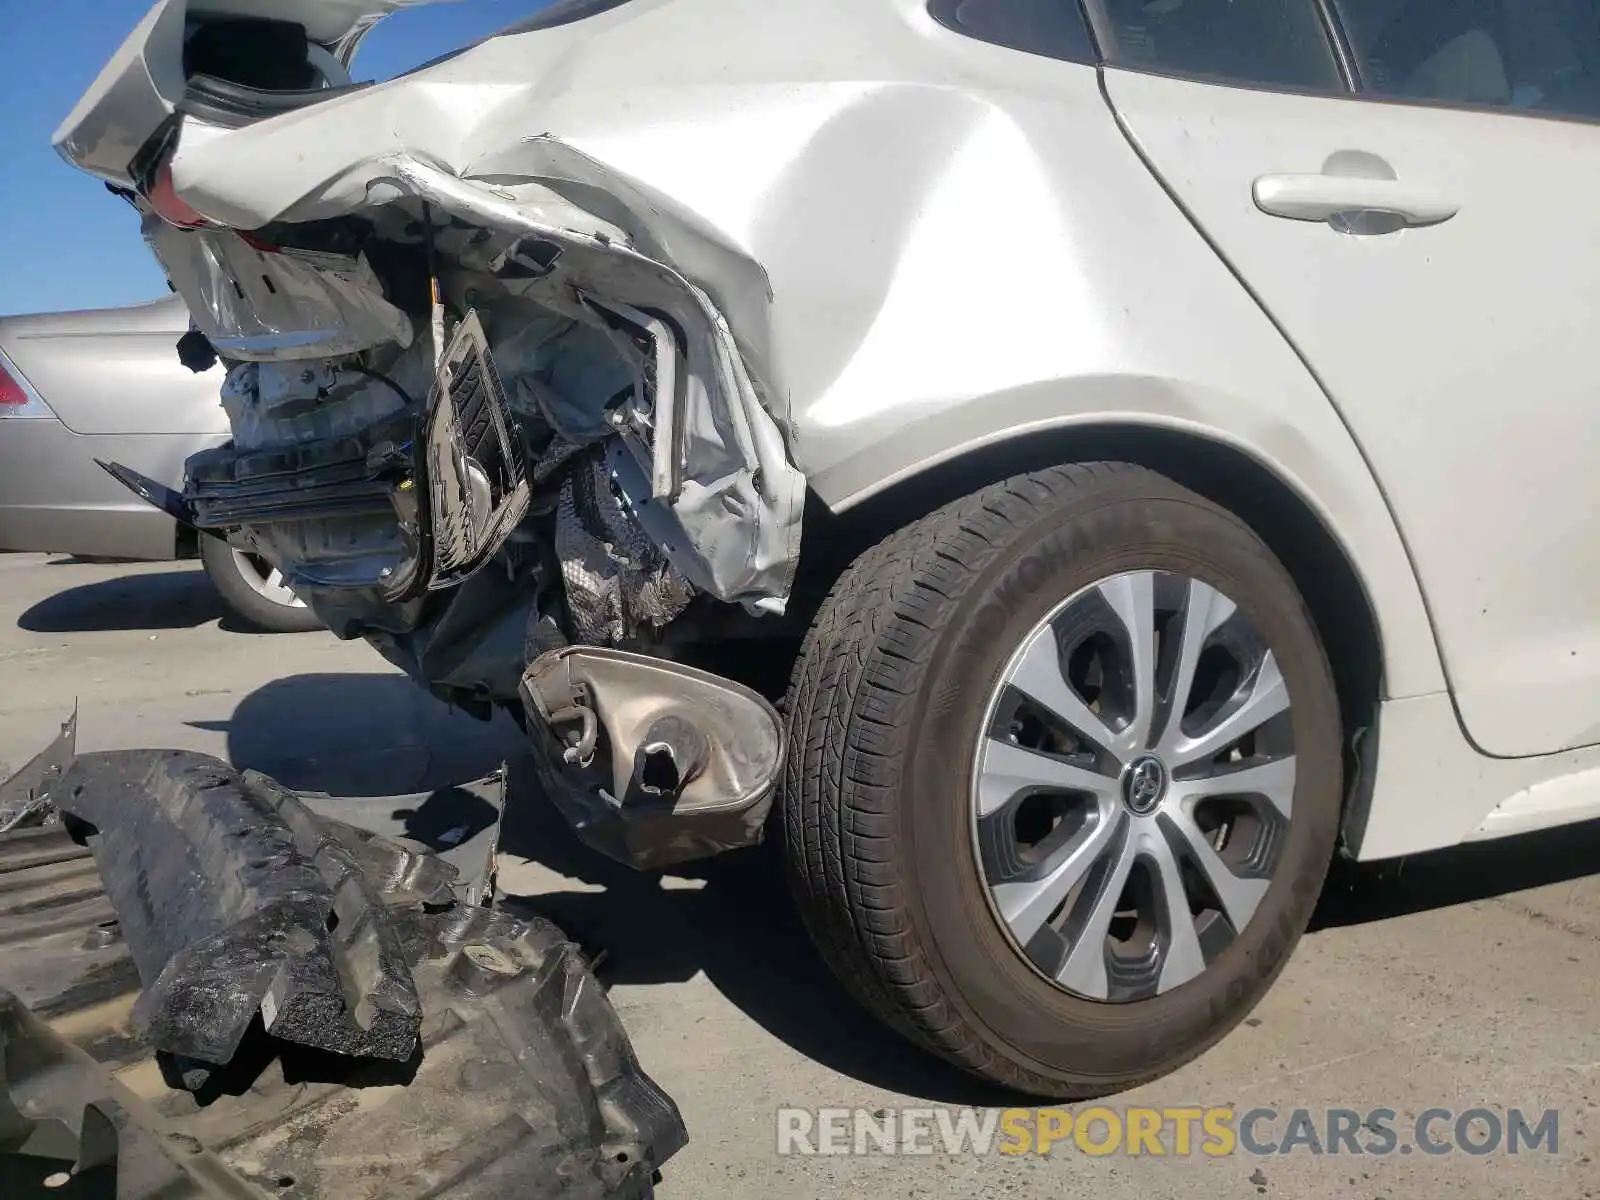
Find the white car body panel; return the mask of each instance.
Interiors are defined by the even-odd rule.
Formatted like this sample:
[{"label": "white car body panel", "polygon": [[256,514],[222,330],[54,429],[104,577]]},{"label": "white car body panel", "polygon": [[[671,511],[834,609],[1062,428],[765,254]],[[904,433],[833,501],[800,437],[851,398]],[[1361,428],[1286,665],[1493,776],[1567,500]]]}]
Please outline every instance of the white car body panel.
[{"label": "white car body panel", "polygon": [[1351,847],[1359,860],[1383,860],[1478,840],[1536,831],[1600,816],[1600,750],[1589,748],[1545,756],[1513,759],[1493,758],[1479,753],[1465,740],[1449,693],[1384,702],[1377,721],[1379,748],[1371,791],[1371,804],[1360,835]]},{"label": "white car body panel", "polygon": [[[1317,372],[1384,486],[1420,577],[1460,716],[1476,745],[1497,757],[1536,755],[1600,742],[1600,544],[1592,535],[1593,482],[1600,476],[1589,324],[1600,307],[1599,223],[1588,188],[1562,181],[1590,179],[1600,166],[1600,131],[1587,124],[1520,115],[1259,93],[1108,69],[1107,91],[1141,150]],[[1375,156],[1405,185],[1432,193],[1460,211],[1444,222],[1374,237],[1340,234],[1324,223],[1277,219],[1258,209],[1252,194],[1259,177],[1282,172],[1317,176],[1334,154]]]},{"label": "white car body panel", "polygon": [[[1482,118],[1281,96],[1109,71],[1113,99],[1138,143],[1226,254],[1224,262],[1140,160],[1108,111],[1096,70],[974,42],[936,24],[919,0],[824,0],[792,7],[761,0],[637,0],[574,24],[491,40],[423,71],[234,130],[185,125],[171,163],[175,193],[200,213],[238,229],[335,217],[414,194],[418,169],[452,179],[471,203],[582,238],[620,232],[623,249],[669,267],[713,302],[808,485],[836,511],[978,447],[1048,429],[1135,424],[1180,431],[1242,450],[1302,496],[1353,561],[1380,625],[1385,700],[1373,798],[1359,857],[1390,857],[1588,811],[1563,793],[1600,765],[1589,750],[1502,763],[1477,751],[1464,735],[1454,704],[1490,751],[1530,755],[1582,742],[1600,722],[1600,672],[1582,606],[1593,553],[1571,539],[1588,506],[1549,488],[1550,451],[1587,463],[1573,392],[1552,392],[1527,428],[1457,419],[1509,410],[1465,375],[1508,306],[1449,306],[1472,330],[1441,373],[1443,320],[1429,313],[1427,354],[1398,364],[1407,335],[1363,268],[1394,259],[1398,294],[1446,303],[1489,278],[1503,295],[1524,295],[1536,268],[1577,287],[1584,259],[1534,263],[1531,234],[1495,260],[1458,260],[1438,294],[1418,281],[1429,235],[1457,239],[1474,207],[1511,192],[1474,191],[1455,222],[1382,240],[1341,239],[1323,226],[1266,218],[1251,200],[1255,174],[1317,171],[1330,153],[1382,123],[1384,153],[1438,166],[1453,151],[1428,122],[1476,129]],[[1449,682],[1417,573],[1457,583],[1490,554],[1501,577],[1489,605],[1480,590],[1427,596],[1445,633]],[[81,119],[117,97],[91,94],[63,132],[63,151],[87,168],[124,183],[108,157],[84,149]],[[1571,659],[1537,695],[1499,636],[1548,661],[1558,642]],[[1515,347],[1521,379],[1544,377],[1551,348],[1531,338]],[[1524,491],[1476,485],[1509,448]],[[1321,322],[1339,347],[1332,370],[1305,326]],[[1445,427],[1460,453],[1414,462]],[[1424,428],[1395,418],[1416,395],[1430,398]],[[1565,595],[1535,594],[1562,553]],[[1332,391],[1337,408],[1273,321],[1281,322]],[[1550,516],[1560,537],[1517,539]],[[1436,541],[1402,537],[1419,520]]]},{"label": "white car body panel", "polygon": [[54,134],[54,142],[73,163],[109,181],[128,184],[128,165],[157,126],[173,114],[185,91],[181,49],[188,20],[193,16],[264,17],[303,24],[309,38],[349,58],[371,26],[395,10],[444,0],[158,0],[114,55]]}]

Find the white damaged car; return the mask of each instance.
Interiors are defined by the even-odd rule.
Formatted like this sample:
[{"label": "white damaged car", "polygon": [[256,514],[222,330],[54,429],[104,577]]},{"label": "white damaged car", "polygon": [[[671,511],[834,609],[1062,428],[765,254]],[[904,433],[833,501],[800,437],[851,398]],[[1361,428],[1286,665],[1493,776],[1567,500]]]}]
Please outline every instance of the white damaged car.
[{"label": "white damaged car", "polygon": [[59,130],[60,153],[125,197],[196,324],[185,354],[223,363],[231,443],[193,456],[181,495],[107,463],[147,499],[274,566],[338,635],[362,638],[452,704],[523,721],[558,805],[593,845],[647,869],[779,837],[815,943],[854,994],[891,1026],[975,1073],[1051,1097],[1102,1093],[1176,1068],[1223,1036],[1261,999],[1307,924],[1332,856],[1378,859],[1600,815],[1600,621],[1589,514],[1600,469],[1586,331],[1600,305],[1588,189],[1551,185],[1528,221],[1526,187],[1600,157],[1596,128],[1600,48],[1558,5],[1531,5],[1541,37],[1508,40],[1472,7],[1401,0],[807,0],[557,0],[502,33],[382,84],[354,81],[352,57],[367,28],[407,0],[161,0]]}]

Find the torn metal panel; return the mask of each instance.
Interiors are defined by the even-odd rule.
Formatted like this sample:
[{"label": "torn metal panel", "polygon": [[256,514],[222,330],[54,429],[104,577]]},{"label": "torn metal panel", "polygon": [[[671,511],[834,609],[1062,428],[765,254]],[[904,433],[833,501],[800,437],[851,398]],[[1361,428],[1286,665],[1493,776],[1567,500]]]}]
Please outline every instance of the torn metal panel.
[{"label": "torn metal panel", "polygon": [[[125,1036],[139,981],[127,944],[105,927],[111,911],[87,853],[60,830],[36,830],[0,838],[0,895],[22,897],[26,909],[0,925],[0,985],[26,997],[38,1017],[95,1059],[120,1095],[137,1093],[136,1126],[183,1150],[185,1162],[212,1157],[254,1189],[290,1200],[417,1200],[444,1195],[456,1200],[644,1200],[653,1194],[652,1177],[687,1140],[678,1109],[641,1068],[612,1006],[578,953],[550,923],[460,903],[433,913],[411,904],[393,917],[423,1004],[422,1053],[409,1064],[378,1064],[328,1056],[253,1034],[227,1071],[199,1097],[167,1086],[151,1049]],[[354,812],[371,803],[307,796],[307,803],[329,812]],[[419,883],[408,894],[426,893],[426,866],[393,873]],[[116,1194],[138,1200],[153,1193],[128,1190]],[[204,1190],[173,1195],[230,1195]]]},{"label": "torn metal panel", "polygon": [[411,320],[384,296],[383,288],[365,256],[269,246],[231,233],[177,229],[150,215],[143,223],[144,237],[167,270],[170,282],[185,297],[196,325],[223,358],[245,361],[312,360],[335,358],[390,343],[409,347],[415,334]]},{"label": "torn metal panel", "polygon": [[[662,545],[684,576],[709,595],[759,611],[782,611],[797,567],[805,485],[729,324],[705,292],[666,264],[630,248],[625,238],[548,224],[551,193],[536,185],[492,187],[407,157],[388,162],[373,196],[404,216],[403,201],[424,201],[456,226],[438,235],[445,281],[461,307],[479,310],[510,404],[538,415],[565,441],[579,445],[622,437],[647,475],[646,493],[673,534]],[[384,335],[392,305],[364,260],[308,267],[339,302],[309,298],[310,284],[299,287],[306,311],[298,320],[321,328],[347,320],[351,341],[311,351],[311,335],[262,342],[261,327],[282,331],[295,320],[275,312],[282,298],[273,292],[266,310],[258,315],[213,264],[216,259],[273,259],[234,232],[166,230],[154,234],[153,246],[186,299],[201,307],[200,326],[226,357],[230,338],[251,347],[244,359],[327,359],[357,350],[412,345],[421,318],[408,317],[406,337]],[[228,403],[243,448],[258,442],[256,413],[266,406],[255,378],[240,376],[229,388],[248,399]],[[636,384],[633,408],[612,410],[620,386]],[[359,312],[339,312],[338,305],[373,308],[384,320],[363,320]],[[303,441],[309,427],[303,424],[278,435]],[[293,560],[276,563],[293,579]]]},{"label": "torn metal panel", "polygon": [[257,1014],[272,1036],[342,1054],[406,1061],[415,1049],[421,1015],[416,990],[387,916],[351,854],[286,790],[259,776],[245,777],[210,756],[176,751],[136,751],[82,755],[64,777],[58,799],[62,812],[90,827],[89,841],[146,990],[133,1010],[133,1031],[160,1049],[200,1065],[229,1063]]},{"label": "torn metal panel", "polygon": [[59,789],[61,777],[72,764],[76,754],[76,728],[78,713],[76,704],[72,713],[53,742],[0,785],[0,835],[12,830],[49,823],[55,816],[54,795]]},{"label": "torn metal panel", "polygon": [[[689,580],[718,598],[765,611],[783,611],[797,566],[805,479],[790,460],[780,428],[765,406],[730,327],[707,293],[665,264],[610,239],[578,234],[542,222],[539,201],[548,193],[537,187],[491,187],[413,159],[401,158],[389,163],[389,183],[478,228],[536,238],[562,250],[554,273],[537,283],[537,301],[559,311],[575,302],[568,289],[578,288],[576,315],[581,315],[583,294],[663,315],[683,336],[673,353],[683,356],[683,371],[674,375],[673,444],[653,443],[653,455],[670,459],[662,468],[647,464],[651,477],[672,475],[681,481],[676,498],[661,505],[682,534],[664,547]],[[598,410],[609,397],[597,396],[591,399]]]}]

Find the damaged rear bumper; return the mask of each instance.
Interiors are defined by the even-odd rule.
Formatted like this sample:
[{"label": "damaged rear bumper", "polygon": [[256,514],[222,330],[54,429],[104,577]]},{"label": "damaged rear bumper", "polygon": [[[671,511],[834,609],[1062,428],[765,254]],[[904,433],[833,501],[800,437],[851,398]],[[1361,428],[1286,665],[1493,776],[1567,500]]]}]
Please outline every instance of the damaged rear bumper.
[{"label": "damaged rear bumper", "polygon": [[[382,181],[388,205],[357,210],[350,245],[338,253],[263,242],[228,230],[183,231],[147,217],[145,235],[205,336],[234,367],[223,393],[239,449],[212,454],[185,496],[203,528],[246,527],[339,515],[342,505],[371,510],[377,481],[432,483],[436,505],[447,468],[426,444],[460,377],[414,293],[419,259],[436,260],[442,302],[463,316],[452,342],[477,318],[485,329],[474,356],[506,381],[490,410],[509,429],[532,422],[552,438],[553,457],[615,441],[629,451],[612,462],[614,481],[634,518],[696,590],[755,612],[782,612],[797,567],[805,483],[734,331],[708,294],[668,264],[635,250],[627,233],[564,207],[538,182],[496,186],[457,176],[416,158],[398,156],[352,168]],[[284,487],[259,487],[250,453],[259,445],[292,445],[303,454],[356,438],[363,454],[340,462],[368,466],[364,478],[336,479],[306,466],[271,473]],[[438,511],[420,524],[404,497],[394,507],[401,526],[426,535],[448,565],[451,522]],[[270,553],[291,582],[313,589],[338,584],[317,576],[315,553]],[[395,394],[420,421],[413,440],[390,436]],[[356,354],[385,361],[386,370],[355,379],[346,365]],[[475,460],[469,421],[454,430],[455,453]],[[298,474],[303,504],[287,491]],[[278,237],[312,236],[286,225]],[[237,457],[232,480],[223,469],[231,453]],[[557,224],[554,210],[583,226]],[[387,264],[380,279],[370,260]],[[259,296],[263,279],[278,280]]]},{"label": "damaged rear bumper", "polygon": [[676,1106],[640,1068],[614,1009],[578,951],[548,921],[474,903],[455,867],[419,849],[315,815],[293,792],[202,755],[142,751],[78,756],[52,789],[66,825],[0,835],[0,1194],[24,1194],[62,1171],[103,1176],[121,1200],[160,1196],[411,1197],[649,1197],[657,1169],[687,1140]]}]

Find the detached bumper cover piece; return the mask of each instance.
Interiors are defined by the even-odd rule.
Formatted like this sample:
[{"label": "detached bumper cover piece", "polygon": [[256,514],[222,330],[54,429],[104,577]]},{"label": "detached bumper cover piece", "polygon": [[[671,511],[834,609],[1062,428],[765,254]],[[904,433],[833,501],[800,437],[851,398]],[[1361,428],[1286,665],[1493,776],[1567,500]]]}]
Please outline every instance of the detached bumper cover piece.
[{"label": "detached bumper cover piece", "polygon": [[397,937],[350,851],[334,839],[293,794],[259,775],[243,776],[218,759],[185,751],[136,751],[81,756],[63,779],[58,806],[93,829],[89,841],[146,989],[134,1009],[134,1032],[161,1050],[202,1064],[228,1064],[258,1012],[274,1037],[344,1054],[405,1061],[414,1052],[421,1020],[420,1003]]},{"label": "detached bumper cover piece", "polygon": [[[677,1107],[641,1070],[616,1013],[579,953],[552,924],[455,900],[456,869],[431,854],[311,813],[296,794],[196,755],[167,751],[84,756],[62,793],[73,807],[106,814],[118,804],[144,811],[152,827],[180,813],[188,836],[121,835],[126,845],[141,842],[150,882],[185,880],[213,899],[228,890],[196,867],[205,845],[225,845],[228,814],[243,803],[267,811],[289,872],[299,857],[338,877],[353,861],[376,909],[360,918],[385,921],[420,1003],[419,1051],[402,1064],[330,1054],[249,1030],[228,1065],[211,1074],[199,1095],[167,1085],[154,1048],[126,1036],[139,1005],[140,948],[142,901],[114,913],[90,854],[63,829],[30,829],[0,838],[0,1195],[33,1194],[51,1174],[113,1170],[118,1199],[276,1195],[291,1200],[545,1200],[649,1200],[656,1171],[688,1140]],[[101,830],[94,853],[104,856],[112,836]],[[339,801],[311,797],[324,812]]]}]

